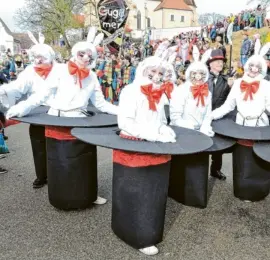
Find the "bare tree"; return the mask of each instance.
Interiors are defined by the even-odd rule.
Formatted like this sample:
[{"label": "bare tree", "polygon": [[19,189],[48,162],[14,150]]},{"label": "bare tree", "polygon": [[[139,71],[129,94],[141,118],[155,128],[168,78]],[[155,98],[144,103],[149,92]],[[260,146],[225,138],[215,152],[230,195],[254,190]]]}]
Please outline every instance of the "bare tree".
[{"label": "bare tree", "polygon": [[75,14],[78,14],[84,11],[85,6],[91,4],[95,5],[96,0],[29,0],[25,0],[25,6],[17,10],[15,17],[16,22],[18,26],[22,29],[27,29],[33,31],[42,31],[50,40],[54,40],[59,39],[59,36],[62,35],[66,43],[68,49],[72,48],[71,47],[67,35],[67,30],[81,28],[84,26],[78,19],[77,21]]}]

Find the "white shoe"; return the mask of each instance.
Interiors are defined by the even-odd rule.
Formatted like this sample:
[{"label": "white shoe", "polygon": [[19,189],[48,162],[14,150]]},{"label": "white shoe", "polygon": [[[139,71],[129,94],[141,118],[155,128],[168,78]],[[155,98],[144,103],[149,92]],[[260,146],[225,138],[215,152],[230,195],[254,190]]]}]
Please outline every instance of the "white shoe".
[{"label": "white shoe", "polygon": [[0,159],[6,158],[6,155],[4,154],[0,154]]},{"label": "white shoe", "polygon": [[252,201],[248,200],[244,200],[244,202],[248,203],[252,203]]},{"label": "white shoe", "polygon": [[158,254],[159,252],[158,248],[155,246],[150,246],[152,247],[148,247],[141,249],[139,249],[139,251],[146,255],[151,256]]},{"label": "white shoe", "polygon": [[103,198],[98,196],[96,201],[92,202],[97,205],[101,205],[106,204],[107,200]]}]

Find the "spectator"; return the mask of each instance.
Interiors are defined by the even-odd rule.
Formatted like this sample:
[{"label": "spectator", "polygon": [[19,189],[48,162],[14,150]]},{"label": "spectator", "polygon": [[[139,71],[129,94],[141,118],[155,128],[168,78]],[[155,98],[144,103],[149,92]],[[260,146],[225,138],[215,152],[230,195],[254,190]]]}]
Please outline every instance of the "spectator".
[{"label": "spectator", "polygon": [[217,34],[215,26],[212,26],[212,28],[210,32],[210,37],[213,43],[214,43],[216,38]]},{"label": "spectator", "polygon": [[244,67],[245,63],[246,63],[249,56],[251,46],[251,42],[249,38],[248,37],[248,33],[249,32],[245,31],[243,33],[243,40],[240,52],[240,58],[242,66]]},{"label": "spectator", "polygon": [[264,11],[261,7],[261,5],[258,5],[258,6],[255,12],[256,28],[258,29],[262,28],[262,23],[263,19],[262,18]]}]

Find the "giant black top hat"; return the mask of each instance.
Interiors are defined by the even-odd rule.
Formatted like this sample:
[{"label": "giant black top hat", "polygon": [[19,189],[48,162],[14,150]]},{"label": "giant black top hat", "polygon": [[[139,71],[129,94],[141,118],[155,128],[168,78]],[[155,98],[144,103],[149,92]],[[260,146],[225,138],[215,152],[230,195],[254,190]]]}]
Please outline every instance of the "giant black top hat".
[{"label": "giant black top hat", "polygon": [[47,112],[49,109],[49,107],[42,106],[33,110],[26,116],[19,118],[15,117],[14,119],[18,121],[35,125],[57,126],[62,127],[104,127],[117,125],[117,116],[104,113],[101,112],[94,107],[88,105],[87,112],[87,117],[61,117],[48,115]]},{"label": "giant black top hat", "polygon": [[223,60],[224,62],[225,58],[223,52],[221,49],[214,49],[216,50],[212,50],[210,57],[207,62],[207,64],[209,64],[214,61],[217,60]]},{"label": "giant black top hat", "polygon": [[179,155],[192,154],[202,152],[208,149],[213,146],[213,142],[211,138],[199,132],[193,130],[177,127],[172,127],[175,132],[177,136],[176,143],[171,143],[151,142],[143,140],[139,141],[124,139],[119,136],[120,130],[116,127],[110,127],[106,128],[72,128],[71,134],[80,140],[90,144],[107,148],[111,149],[122,150],[132,152],[146,153],[153,154],[162,154]]},{"label": "giant black top hat", "polygon": [[261,141],[266,141],[270,140],[270,126],[258,127],[243,126],[236,123],[235,120],[235,110],[234,113],[229,114],[223,117],[223,118],[212,122],[213,131],[217,134],[224,136],[225,136],[236,139],[254,140]]}]

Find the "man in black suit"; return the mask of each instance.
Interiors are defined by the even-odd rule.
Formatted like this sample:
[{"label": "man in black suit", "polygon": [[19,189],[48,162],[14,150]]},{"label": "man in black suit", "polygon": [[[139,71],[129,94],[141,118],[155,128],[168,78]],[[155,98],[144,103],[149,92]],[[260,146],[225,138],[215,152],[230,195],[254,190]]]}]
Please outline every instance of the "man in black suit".
[{"label": "man in black suit", "polygon": [[[228,80],[228,77],[222,74],[224,66],[224,62],[225,58],[221,49],[215,49],[217,50],[212,50],[211,55],[207,63],[209,67],[210,73],[208,82],[209,88],[212,94],[212,111],[224,104],[232,86],[233,82],[232,80]],[[213,154],[212,153],[211,176],[217,178],[221,180],[226,180],[226,176],[221,172],[222,164],[222,157],[223,153],[218,152]]]}]

